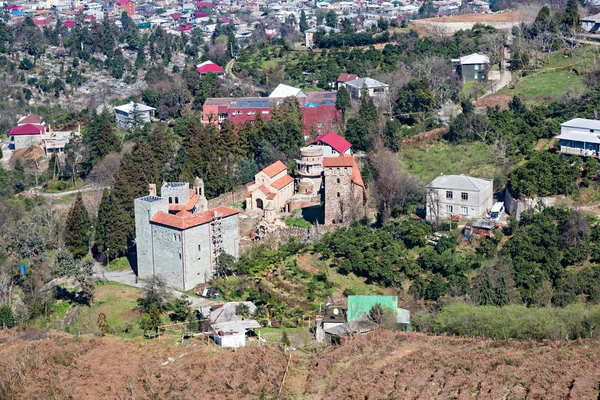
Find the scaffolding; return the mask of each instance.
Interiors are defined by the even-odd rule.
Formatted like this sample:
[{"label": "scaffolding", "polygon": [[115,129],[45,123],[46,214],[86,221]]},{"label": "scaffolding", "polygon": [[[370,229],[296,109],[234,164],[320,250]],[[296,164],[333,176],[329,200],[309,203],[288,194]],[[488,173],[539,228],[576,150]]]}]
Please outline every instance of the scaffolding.
[{"label": "scaffolding", "polygon": [[213,220],[211,224],[212,252],[212,257],[213,265],[217,266],[219,257],[223,250],[222,224],[222,220],[223,214],[215,211],[213,214]]}]

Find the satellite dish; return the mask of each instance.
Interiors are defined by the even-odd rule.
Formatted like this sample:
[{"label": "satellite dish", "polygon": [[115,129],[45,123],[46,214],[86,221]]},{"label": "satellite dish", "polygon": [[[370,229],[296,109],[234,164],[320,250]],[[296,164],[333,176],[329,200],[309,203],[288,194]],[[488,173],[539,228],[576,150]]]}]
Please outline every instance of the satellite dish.
[{"label": "satellite dish", "polygon": [[339,314],[339,310],[336,308],[334,308],[333,313],[334,315],[338,315]]}]

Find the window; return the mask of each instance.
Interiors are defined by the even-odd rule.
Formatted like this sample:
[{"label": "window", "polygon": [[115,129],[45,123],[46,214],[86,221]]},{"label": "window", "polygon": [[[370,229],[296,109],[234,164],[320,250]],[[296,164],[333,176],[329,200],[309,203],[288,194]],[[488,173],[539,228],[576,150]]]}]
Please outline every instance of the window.
[{"label": "window", "polygon": [[462,192],[461,195],[461,199],[466,201],[467,200],[469,199],[468,194],[467,192]]},{"label": "window", "polygon": [[340,192],[337,192],[337,196],[339,199],[340,195]]},{"label": "window", "polygon": [[474,70],[477,71],[480,69],[480,65],[476,64],[474,66]]},{"label": "window", "polygon": [[337,182],[339,185],[340,181],[340,178],[337,178]]},{"label": "window", "polygon": [[170,205],[173,201],[172,197],[169,197],[169,203]]},{"label": "window", "polygon": [[198,244],[198,249],[199,253],[201,250],[201,246],[202,245]]},{"label": "window", "polygon": [[461,209],[461,215],[468,215],[468,207],[462,206]]},{"label": "window", "polygon": [[453,192],[451,191],[446,191],[446,199],[453,199]]},{"label": "window", "polygon": [[446,205],[446,213],[451,214],[453,213],[453,206],[451,205]]}]

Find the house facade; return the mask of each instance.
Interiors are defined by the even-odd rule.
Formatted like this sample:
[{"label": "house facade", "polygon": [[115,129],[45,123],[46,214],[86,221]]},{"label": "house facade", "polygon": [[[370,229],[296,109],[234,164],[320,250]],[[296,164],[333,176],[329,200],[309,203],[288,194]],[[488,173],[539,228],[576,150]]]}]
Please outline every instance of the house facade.
[{"label": "house facade", "polygon": [[363,86],[367,89],[368,95],[375,98],[378,97],[389,96],[390,85],[376,80],[371,78],[358,78],[353,80],[344,82],[342,83],[348,91],[353,99],[360,99]]},{"label": "house facade", "polygon": [[239,228],[238,215],[240,211],[227,207],[207,208],[203,182],[197,178],[194,182],[194,188],[190,190],[188,182],[172,182],[163,184],[160,197],[154,193],[135,200],[136,249],[137,253],[138,275],[142,280],[157,275],[163,276],[167,285],[182,290],[190,290],[200,283],[204,283],[213,278],[218,257],[223,251],[237,258],[239,249]]},{"label": "house facade", "polygon": [[493,180],[487,179],[476,178],[464,175],[441,175],[435,179],[426,186],[426,217],[428,221],[432,221],[450,218],[454,216],[458,216],[462,219],[477,219],[484,215],[493,205]]},{"label": "house facade", "polygon": [[487,73],[488,75],[490,61],[488,56],[477,53],[473,53],[473,54],[461,57],[458,59],[453,59],[452,62],[456,67],[464,81],[487,80]]},{"label": "house facade", "polygon": [[351,144],[345,139],[339,135],[333,132],[329,132],[325,134],[320,136],[309,142],[309,147],[314,147],[323,149],[323,157],[335,157],[343,154],[347,155],[351,155]]},{"label": "house facade", "polygon": [[154,117],[156,109],[155,108],[138,103],[131,102],[124,105],[114,107],[115,117],[118,126],[124,129],[128,129],[131,123],[133,116],[136,111],[136,106],[139,114],[140,118],[143,122],[150,122],[152,117]]},{"label": "house facade", "polygon": [[39,145],[42,143],[42,134],[46,132],[46,126],[35,124],[28,123],[16,126],[9,131],[9,149],[18,150]]},{"label": "house facade", "polygon": [[560,135],[556,137],[560,142],[560,152],[564,154],[576,155],[583,156],[600,157],[600,121],[580,118],[575,118],[561,124],[561,131]]}]

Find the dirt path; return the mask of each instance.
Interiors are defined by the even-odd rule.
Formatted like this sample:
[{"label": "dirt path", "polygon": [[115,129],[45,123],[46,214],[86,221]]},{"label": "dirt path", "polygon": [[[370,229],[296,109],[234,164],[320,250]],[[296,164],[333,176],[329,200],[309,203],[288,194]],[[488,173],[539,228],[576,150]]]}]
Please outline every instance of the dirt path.
[{"label": "dirt path", "polygon": [[50,198],[58,198],[75,194],[82,193],[99,191],[112,188],[109,186],[98,186],[92,185],[94,186],[86,186],[79,189],[58,193],[47,193],[41,192],[41,188],[33,188],[29,189],[27,193],[33,195]]}]

